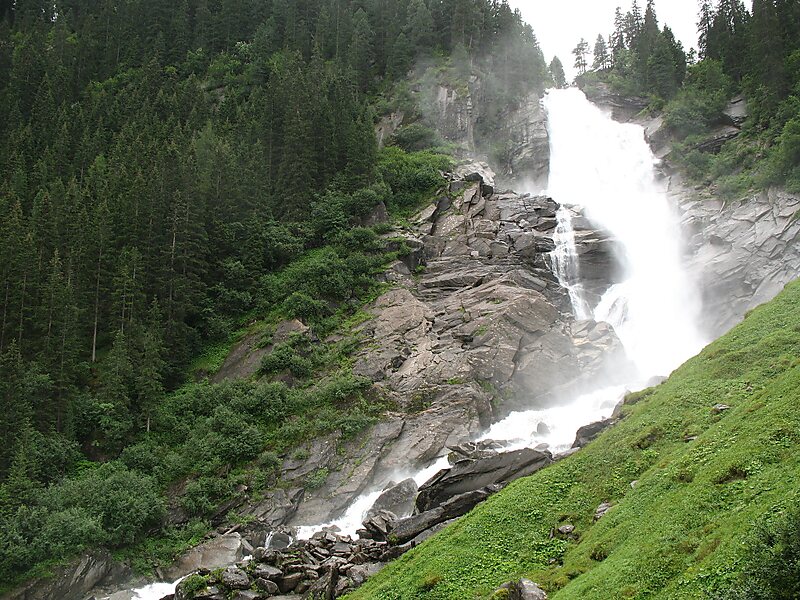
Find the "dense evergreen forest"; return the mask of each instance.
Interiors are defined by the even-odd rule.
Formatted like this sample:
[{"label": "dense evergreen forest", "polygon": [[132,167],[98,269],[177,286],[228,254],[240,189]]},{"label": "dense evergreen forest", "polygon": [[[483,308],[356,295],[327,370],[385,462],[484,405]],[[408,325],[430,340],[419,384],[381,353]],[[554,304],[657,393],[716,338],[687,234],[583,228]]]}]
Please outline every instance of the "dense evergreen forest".
[{"label": "dense evergreen forest", "polygon": [[[750,190],[781,183],[795,191],[800,190],[800,18],[800,3],[796,0],[754,0],[749,12],[741,0],[702,0],[698,19],[699,51],[686,53],[667,25],[660,29],[654,1],[649,0],[643,12],[635,0],[627,14],[617,8],[612,35],[599,35],[594,46],[592,72],[588,73],[590,50],[588,42],[582,40],[575,49],[576,68],[585,73],[586,80],[600,79],[624,94],[651,96],[651,109],[664,110],[667,123],[683,142],[672,155],[697,181],[717,184],[724,194],[741,195]],[[740,136],[724,145],[717,155],[696,148],[715,127],[726,123],[723,113],[731,97],[741,93],[748,102],[749,117]]]},{"label": "dense evergreen forest", "polygon": [[[62,0],[0,0],[0,324],[0,582],[14,583],[43,561],[59,560],[98,543],[120,548],[142,540],[144,532],[164,541],[166,556],[206,529],[218,506],[245,481],[251,491],[269,487],[281,453],[321,432],[339,429],[351,436],[385,408],[346,367],[353,340],[309,347],[306,339],[285,344],[261,373],[291,372],[295,384],[271,380],[214,385],[193,378],[226,351],[234,333],[256,322],[265,332],[281,318],[300,318],[319,340],[358,318],[359,306],[380,288],[373,274],[401,250],[379,239],[380,227],[359,226],[381,202],[396,214],[436,190],[451,159],[417,139],[378,150],[374,133],[375,117],[407,99],[402,82],[417,63],[448,64],[452,55],[491,75],[497,100],[507,102],[546,85],[547,70],[531,28],[502,0]],[[174,481],[182,481],[181,518],[166,526],[166,490]]]}]

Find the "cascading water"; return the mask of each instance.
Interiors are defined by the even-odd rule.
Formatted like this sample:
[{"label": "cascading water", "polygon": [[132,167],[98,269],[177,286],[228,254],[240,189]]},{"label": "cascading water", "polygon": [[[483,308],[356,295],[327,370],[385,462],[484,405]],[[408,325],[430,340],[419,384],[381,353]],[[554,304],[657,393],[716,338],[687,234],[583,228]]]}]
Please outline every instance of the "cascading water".
[{"label": "cascading water", "polygon": [[[636,380],[597,389],[553,408],[515,413],[492,427],[481,438],[507,442],[507,451],[547,443],[553,453],[569,449],[580,426],[608,417],[626,391],[642,388],[652,376],[666,375],[705,345],[695,324],[699,310],[696,293],[682,266],[680,224],[655,176],[655,159],[645,141],[642,127],[618,124],[587,100],[578,89],[550,91],[545,99],[551,145],[550,195],[563,206],[557,214],[556,248],[551,257],[552,267],[562,285],[568,290],[576,318],[607,322],[614,327],[638,373]],[[614,282],[596,306],[590,306],[582,291],[571,209],[581,210],[589,221],[613,236],[621,248],[620,263],[627,266],[622,281]],[[309,537],[313,532],[333,524],[346,534],[353,534],[381,491],[372,490],[357,498],[341,518],[329,524],[300,528],[299,537]],[[157,600],[174,589],[174,584],[156,584],[135,591],[134,599]],[[446,457],[413,476],[419,485],[447,465]],[[546,431],[537,427],[541,422],[548,425]]]},{"label": "cascading water", "polygon": [[[551,258],[554,270],[563,286],[569,291],[576,319],[591,318],[612,324],[638,374],[635,380],[590,392],[563,406],[514,414],[491,428],[483,438],[509,441],[516,447],[547,442],[555,451],[568,448],[577,429],[585,424],[608,417],[625,391],[640,389],[654,376],[666,375],[705,345],[697,325],[699,310],[698,294],[682,266],[680,220],[670,205],[664,188],[656,180],[656,160],[647,144],[641,126],[618,124],[590,102],[579,89],[551,90],[544,99],[550,137],[551,163],[548,194],[562,205],[558,215],[557,246]],[[580,285],[574,232],[571,223],[572,211],[569,207],[575,207],[593,224],[613,236],[622,250],[618,261],[626,267],[622,280],[613,284],[595,307],[588,307]],[[543,421],[550,431],[545,435],[532,434]]]},{"label": "cascading water", "polygon": [[554,240],[556,247],[551,256],[551,262],[552,268],[560,283],[568,292],[576,319],[583,320],[591,318],[592,314],[583,292],[583,286],[580,281],[578,256],[576,251],[575,236],[572,220],[572,210],[567,206],[562,204],[556,214],[557,224]]},{"label": "cascading water", "polygon": [[624,279],[611,287],[593,311],[594,320],[610,322],[622,341],[629,356],[639,369],[642,376],[666,375],[704,345],[697,326],[699,307],[696,291],[682,265],[682,238],[678,216],[669,202],[663,186],[656,181],[655,166],[657,162],[645,140],[641,126],[618,124],[588,101],[578,89],[550,91],[545,100],[551,138],[551,166],[549,194],[560,203],[581,206],[589,221],[613,235],[622,247],[621,263],[627,266]]}]

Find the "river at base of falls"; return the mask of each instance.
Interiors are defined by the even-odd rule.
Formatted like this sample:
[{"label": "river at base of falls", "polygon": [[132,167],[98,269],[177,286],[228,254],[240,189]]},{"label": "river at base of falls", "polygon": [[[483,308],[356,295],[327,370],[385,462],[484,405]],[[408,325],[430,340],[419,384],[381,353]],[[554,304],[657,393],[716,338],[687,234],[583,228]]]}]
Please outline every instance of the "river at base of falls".
[{"label": "river at base of falls", "polygon": [[[562,207],[558,214],[558,227],[551,262],[562,286],[568,290],[576,320],[592,319],[609,323],[614,328],[638,374],[633,378],[610,386],[606,384],[556,406],[515,412],[476,438],[506,443],[505,452],[546,444],[554,455],[571,447],[579,427],[608,418],[627,392],[643,389],[654,376],[665,376],[706,345],[698,331],[699,297],[682,264],[682,239],[678,216],[668,200],[666,191],[656,178],[657,161],[646,143],[642,127],[617,123],[589,101],[581,91],[574,89],[548,91],[544,101],[550,137],[551,163],[548,192]],[[625,270],[620,280],[613,283],[597,305],[592,307],[584,296],[571,220],[573,212],[581,213],[593,225],[609,233],[623,250],[617,258]],[[325,527],[336,527],[342,535],[354,535],[382,490],[374,489],[356,499],[340,518],[328,523],[299,528],[298,537],[304,540]],[[174,584],[156,584],[134,591],[136,600],[157,600],[174,591]],[[412,476],[419,486],[449,464],[445,456]],[[393,473],[395,481],[405,478]]]}]

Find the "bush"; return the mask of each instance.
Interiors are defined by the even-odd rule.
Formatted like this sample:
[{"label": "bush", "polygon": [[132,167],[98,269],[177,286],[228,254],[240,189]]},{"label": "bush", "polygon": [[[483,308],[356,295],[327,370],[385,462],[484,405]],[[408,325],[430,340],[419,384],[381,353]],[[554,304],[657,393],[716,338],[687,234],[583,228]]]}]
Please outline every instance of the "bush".
[{"label": "bush", "polygon": [[732,588],[716,596],[720,599],[739,600],[788,600],[800,598],[800,504],[795,500],[790,507],[780,509],[762,521],[756,528],[747,545],[749,550],[745,557],[739,580]]},{"label": "bush", "polygon": [[443,142],[436,131],[419,123],[414,123],[400,128],[392,137],[392,142],[407,152],[415,152],[430,149],[440,145]]},{"label": "bush", "polygon": [[408,209],[413,208],[426,198],[444,183],[439,171],[448,170],[452,165],[452,160],[448,157],[430,152],[418,152],[410,154],[397,147],[387,147],[378,155],[378,173],[384,183],[389,186],[393,194],[389,204],[390,209]]}]

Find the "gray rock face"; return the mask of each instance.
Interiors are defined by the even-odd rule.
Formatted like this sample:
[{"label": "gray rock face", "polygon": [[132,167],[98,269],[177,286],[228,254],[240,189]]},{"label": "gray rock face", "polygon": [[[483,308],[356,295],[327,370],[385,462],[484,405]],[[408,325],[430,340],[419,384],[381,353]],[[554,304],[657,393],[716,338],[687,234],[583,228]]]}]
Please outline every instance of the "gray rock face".
[{"label": "gray rock face", "polygon": [[[410,474],[426,466],[512,411],[550,404],[572,393],[610,365],[626,361],[619,339],[609,327],[592,322],[574,323],[568,298],[549,269],[547,254],[552,250],[558,205],[549,198],[496,192],[487,196],[485,185],[493,177],[484,165],[466,164],[452,180],[451,192],[409,219],[414,228],[403,233],[422,267],[413,276],[408,268],[392,268],[386,277],[396,286],[367,307],[373,318],[358,327],[364,350],[355,356],[354,372],[372,379],[380,393],[393,400],[399,409],[356,441],[344,443],[337,436],[317,440],[308,447],[309,458],[284,463],[284,479],[302,485],[309,474],[325,468],[329,474],[323,486],[306,494],[285,523],[292,525],[326,522],[338,518],[359,493],[387,484],[387,477],[397,473]],[[584,238],[587,258],[603,254],[591,248],[606,243],[595,233]]]},{"label": "gray rock face", "polygon": [[702,290],[703,320],[708,338],[715,338],[724,333],[739,321],[747,311],[771,299],[800,273],[800,202],[800,197],[778,189],[772,189],[736,202],[723,202],[719,199],[707,197],[683,185],[678,176],[671,179],[671,192],[682,210],[684,231],[688,232],[687,241],[691,250],[690,270]]},{"label": "gray rock face", "polygon": [[613,118],[618,121],[624,122],[628,122],[632,120],[648,106],[649,102],[647,98],[624,95],[614,92],[608,84],[597,82],[592,82],[591,86],[583,86],[583,90],[589,100],[601,107],[609,110]]},{"label": "gray rock face", "polygon": [[211,570],[225,567],[241,560],[244,554],[243,540],[238,532],[226,535],[219,536],[190,550],[171,565],[164,573],[166,579],[173,580],[197,570]]},{"label": "gray rock face", "polygon": [[52,577],[40,580],[30,581],[18,588],[3,595],[3,600],[84,600],[96,586],[112,586],[130,578],[131,573],[129,569],[118,563],[105,551],[91,554],[87,554],[64,566],[55,568]]},{"label": "gray rock face", "polygon": [[441,471],[420,487],[416,505],[419,512],[424,512],[440,505],[457,495],[476,490],[495,484],[506,483],[531,474],[550,464],[552,460],[550,453],[529,449],[500,454],[476,460],[465,460],[458,462],[450,469]]},{"label": "gray rock face", "polygon": [[423,93],[428,96],[426,119],[445,139],[458,145],[463,156],[486,155],[491,153],[493,141],[504,140],[507,144],[502,163],[497,165],[502,179],[507,183],[517,182],[535,183],[539,189],[545,188],[549,167],[549,141],[545,116],[538,94],[534,93],[523,99],[515,105],[502,108],[498,119],[494,113],[492,117],[499,125],[491,132],[491,139],[486,139],[476,134],[481,119],[489,112],[495,113],[498,109],[496,103],[485,100],[484,85],[479,77],[473,76],[466,89],[454,89],[445,85],[437,85]]}]

